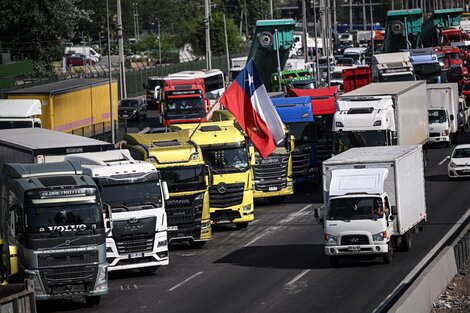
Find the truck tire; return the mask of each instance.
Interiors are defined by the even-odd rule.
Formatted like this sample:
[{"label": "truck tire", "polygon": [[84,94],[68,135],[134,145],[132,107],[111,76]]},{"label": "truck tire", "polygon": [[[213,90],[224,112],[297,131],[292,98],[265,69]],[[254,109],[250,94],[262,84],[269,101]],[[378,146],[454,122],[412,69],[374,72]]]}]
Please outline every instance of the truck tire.
[{"label": "truck tire", "polygon": [[274,42],[272,34],[269,32],[262,32],[258,37],[258,44],[263,48],[267,48],[273,45],[273,41]]},{"label": "truck tire", "polygon": [[391,24],[390,28],[393,35],[402,35],[405,27],[403,22],[398,20],[394,20],[396,21],[392,21]]},{"label": "truck tire", "polygon": [[401,247],[403,251],[410,251],[412,246],[411,233],[412,232],[408,231],[406,233],[401,236]]},{"label": "truck tire", "polygon": [[149,267],[139,268],[139,270],[141,274],[151,274],[155,272],[159,267],[160,266],[153,266]]},{"label": "truck tire", "polygon": [[338,256],[330,256],[329,258],[331,266],[336,268],[339,267],[340,263],[340,257]]},{"label": "truck tire", "polygon": [[238,229],[243,229],[247,228],[248,224],[248,222],[243,222],[239,223],[236,223],[237,230]]},{"label": "truck tire", "polygon": [[98,305],[100,303],[101,297],[102,296],[86,296],[85,299],[87,305]]},{"label": "truck tire", "polygon": [[385,264],[389,264],[392,263],[393,259],[393,253],[394,255],[393,246],[390,242],[388,245],[388,251],[387,253],[383,255],[383,260]]},{"label": "truck tire", "polygon": [[298,50],[297,48],[296,55],[298,56],[302,56],[303,54],[303,48],[299,48]]}]

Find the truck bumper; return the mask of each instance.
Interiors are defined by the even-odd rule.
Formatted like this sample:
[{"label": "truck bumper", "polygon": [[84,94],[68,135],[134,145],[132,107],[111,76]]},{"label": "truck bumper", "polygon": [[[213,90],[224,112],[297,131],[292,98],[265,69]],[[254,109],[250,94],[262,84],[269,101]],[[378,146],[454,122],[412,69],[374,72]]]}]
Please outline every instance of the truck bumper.
[{"label": "truck bumper", "polygon": [[169,264],[169,259],[167,235],[166,231],[156,233],[153,244],[153,248],[151,252],[137,252],[127,253],[119,252],[115,240],[112,238],[106,238],[106,256],[109,266],[108,271],[126,270],[158,266]]},{"label": "truck bumper", "polygon": [[379,244],[368,245],[346,246],[325,246],[324,249],[326,255],[330,256],[353,255],[362,255],[379,254],[383,254],[388,252],[388,247],[387,243],[377,243]]},{"label": "truck bumper", "polygon": [[429,142],[432,143],[449,142],[450,142],[450,136],[439,136],[437,137],[429,137]]},{"label": "truck bumper", "polygon": [[271,191],[269,191],[253,190],[253,196],[255,199],[258,198],[275,197],[282,196],[286,196],[294,194],[294,190],[292,182],[289,183],[291,184],[286,187],[279,190]]}]

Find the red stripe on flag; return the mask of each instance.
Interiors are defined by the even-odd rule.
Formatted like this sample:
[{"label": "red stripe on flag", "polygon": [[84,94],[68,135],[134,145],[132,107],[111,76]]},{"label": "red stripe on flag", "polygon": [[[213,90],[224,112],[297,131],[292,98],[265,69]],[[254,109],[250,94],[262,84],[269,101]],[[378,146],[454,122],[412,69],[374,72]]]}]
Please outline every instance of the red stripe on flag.
[{"label": "red stripe on flag", "polygon": [[275,143],[268,126],[262,118],[257,113],[253,106],[250,98],[238,84],[235,80],[222,96],[219,101],[228,110],[232,113],[241,127],[252,141],[262,158],[266,158],[276,147]]}]

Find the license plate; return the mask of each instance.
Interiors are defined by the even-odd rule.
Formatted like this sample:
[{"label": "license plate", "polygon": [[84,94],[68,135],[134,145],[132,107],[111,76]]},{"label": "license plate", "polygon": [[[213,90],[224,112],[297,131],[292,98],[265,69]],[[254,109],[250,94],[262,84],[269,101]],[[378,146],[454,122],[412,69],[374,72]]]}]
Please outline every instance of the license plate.
[{"label": "license plate", "polygon": [[217,223],[222,224],[226,223],[230,223],[231,221],[227,219],[228,220],[218,220]]},{"label": "license plate", "polygon": [[168,226],[167,229],[169,231],[177,231],[178,230],[178,226]]},{"label": "license plate", "polygon": [[360,250],[360,246],[348,246],[348,251],[353,252],[359,252]]},{"label": "license plate", "polygon": [[140,258],[142,257],[142,253],[130,253],[128,256],[128,258]]},{"label": "license plate", "polygon": [[279,189],[276,187],[269,187],[269,191],[276,191]]}]

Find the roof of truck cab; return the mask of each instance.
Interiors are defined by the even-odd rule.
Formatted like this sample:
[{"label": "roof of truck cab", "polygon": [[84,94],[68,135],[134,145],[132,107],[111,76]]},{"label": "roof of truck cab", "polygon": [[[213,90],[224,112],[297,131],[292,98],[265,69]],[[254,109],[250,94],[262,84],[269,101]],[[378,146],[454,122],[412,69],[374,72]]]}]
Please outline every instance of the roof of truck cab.
[{"label": "roof of truck cab", "polygon": [[0,117],[5,118],[9,117],[10,118],[25,118],[42,114],[41,107],[41,102],[36,99],[7,99],[5,100],[0,100]]},{"label": "roof of truck cab", "polygon": [[101,148],[101,150],[109,150],[114,148],[113,144],[106,142],[86,137],[40,128],[21,128],[17,129],[8,129],[0,130],[0,144],[13,147],[24,148],[32,150],[43,150],[59,148],[73,148],[87,146],[95,146]]},{"label": "roof of truck cab", "polygon": [[369,147],[353,148],[332,157],[333,158],[328,159],[323,162],[324,166],[330,166],[338,164],[356,164],[371,163],[390,162],[400,158],[416,150],[422,150],[421,146],[417,145],[401,145],[399,146],[383,146]]},{"label": "roof of truck cab", "polygon": [[354,96],[370,96],[393,95],[398,95],[406,92],[420,85],[426,84],[426,81],[401,81],[397,82],[392,82],[372,83],[344,94],[338,96],[339,99]]},{"label": "roof of truck cab", "polygon": [[241,142],[245,140],[244,136],[234,125],[232,119],[227,121],[213,122],[208,122],[201,124],[197,123],[175,124],[170,126],[174,132],[180,129],[190,129],[194,130],[197,126],[197,129],[192,136],[192,140],[197,144],[201,146],[206,146],[214,144],[229,144],[237,142]]},{"label": "roof of truck cab", "polygon": [[46,95],[56,95],[66,93],[70,91],[74,91],[88,88],[101,85],[109,84],[109,80],[101,78],[88,78],[86,79],[74,78],[70,79],[62,80],[46,84],[29,87],[15,90],[8,92],[7,95],[21,95],[25,94]]}]

